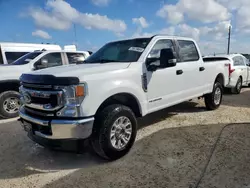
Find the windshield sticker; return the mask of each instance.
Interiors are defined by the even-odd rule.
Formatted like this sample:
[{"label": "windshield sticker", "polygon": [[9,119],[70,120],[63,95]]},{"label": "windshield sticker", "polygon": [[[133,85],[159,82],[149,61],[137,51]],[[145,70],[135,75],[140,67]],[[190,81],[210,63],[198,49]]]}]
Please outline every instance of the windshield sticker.
[{"label": "windshield sticker", "polygon": [[131,51],[140,52],[140,53],[144,51],[144,48],[136,47],[131,47],[127,50]]}]

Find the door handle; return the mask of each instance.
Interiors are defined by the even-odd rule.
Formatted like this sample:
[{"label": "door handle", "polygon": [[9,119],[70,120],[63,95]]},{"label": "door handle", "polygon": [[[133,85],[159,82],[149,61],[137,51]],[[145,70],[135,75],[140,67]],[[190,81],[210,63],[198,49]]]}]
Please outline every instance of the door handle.
[{"label": "door handle", "polygon": [[183,71],[182,70],[178,70],[177,69],[176,74],[179,75],[183,74]]},{"label": "door handle", "polygon": [[206,69],[204,67],[200,67],[199,70],[200,71],[204,71]]}]

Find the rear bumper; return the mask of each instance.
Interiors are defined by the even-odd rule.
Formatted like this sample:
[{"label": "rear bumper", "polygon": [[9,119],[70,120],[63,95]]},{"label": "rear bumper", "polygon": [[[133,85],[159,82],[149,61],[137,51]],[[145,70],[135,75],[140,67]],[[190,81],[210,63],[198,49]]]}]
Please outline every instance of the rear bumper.
[{"label": "rear bumper", "polygon": [[[62,120],[58,119],[46,120],[40,119],[36,117],[33,117],[26,113],[24,108],[22,106],[19,111],[20,119],[22,125],[24,128],[26,123],[31,124],[31,128],[30,132],[32,132],[35,136],[42,137],[42,138],[55,140],[62,139],[84,139],[88,138],[92,134],[92,130],[94,121],[94,117],[90,118],[73,120]],[[42,131],[46,129],[46,132]]]}]

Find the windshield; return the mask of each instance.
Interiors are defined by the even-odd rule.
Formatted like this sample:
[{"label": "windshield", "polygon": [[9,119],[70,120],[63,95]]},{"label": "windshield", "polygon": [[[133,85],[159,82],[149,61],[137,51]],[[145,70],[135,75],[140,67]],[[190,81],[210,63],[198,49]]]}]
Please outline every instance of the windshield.
[{"label": "windshield", "polygon": [[139,39],[128,40],[113,42],[109,43],[105,45],[95,53],[90,56],[90,57],[86,59],[85,63],[98,63],[119,62],[133,62],[137,61],[150,41],[152,39],[150,38],[141,38]]},{"label": "windshield", "polygon": [[34,59],[42,53],[43,52],[31,52],[33,53],[29,53],[23,56],[12,63],[11,65],[22,65],[27,64],[32,60]]}]

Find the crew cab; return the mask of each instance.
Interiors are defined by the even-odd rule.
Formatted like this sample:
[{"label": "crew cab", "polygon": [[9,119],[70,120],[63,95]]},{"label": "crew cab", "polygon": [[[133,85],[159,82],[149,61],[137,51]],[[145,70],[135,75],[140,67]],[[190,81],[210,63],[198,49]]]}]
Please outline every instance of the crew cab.
[{"label": "crew cab", "polygon": [[21,124],[31,139],[40,144],[49,147],[62,147],[62,140],[80,140],[88,140],[98,155],[109,160],[115,160],[125,155],[131,148],[135,140],[137,132],[137,118],[197,97],[204,97],[207,110],[216,110],[220,105],[222,100],[223,88],[229,81],[228,60],[208,62],[204,63],[199,49],[195,41],[189,38],[156,35],[151,37],[139,38],[110,42],[86,59],[82,65],[72,65],[52,68],[24,74],[20,77],[21,83],[20,91],[23,104],[19,111]]},{"label": "crew cab", "polygon": [[234,94],[240,94],[241,92],[242,86],[248,86],[250,83],[250,68],[249,61],[246,57],[241,54],[231,54],[227,55],[220,55],[213,57],[205,57],[204,60],[212,61],[214,59],[215,61],[222,60],[228,60],[229,62],[229,84],[225,87],[228,88]]},{"label": "crew cab", "polygon": [[18,110],[20,106],[19,93],[18,94],[19,88],[19,77],[24,73],[29,72],[34,70],[38,70],[51,67],[64,65],[71,64],[75,64],[83,61],[89,56],[89,52],[85,51],[73,51],[71,50],[67,51],[63,50],[52,51],[41,50],[35,51],[27,54],[21,57],[9,65],[1,65],[0,68],[0,117],[5,118],[12,118],[18,116]]}]

